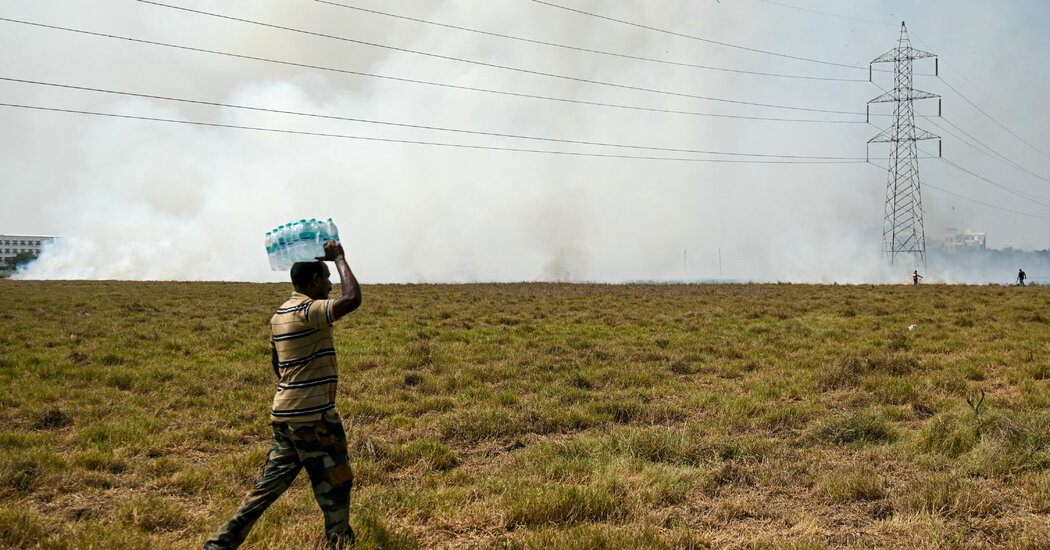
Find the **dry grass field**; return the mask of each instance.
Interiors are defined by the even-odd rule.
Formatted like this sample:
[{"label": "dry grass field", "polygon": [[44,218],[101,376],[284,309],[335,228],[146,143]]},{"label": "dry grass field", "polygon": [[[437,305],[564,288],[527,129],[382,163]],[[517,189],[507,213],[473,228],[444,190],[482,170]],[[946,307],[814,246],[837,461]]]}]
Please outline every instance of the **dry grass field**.
[{"label": "dry grass field", "polygon": [[[1050,288],[919,286],[691,285],[512,285],[365,286],[363,308],[335,326],[341,373],[338,407],[346,423],[356,477],[351,518],[364,548],[1050,548]],[[0,280],[0,548],[196,548],[233,510],[258,473],[269,446],[268,406],[275,384],[269,358],[267,318],[291,290],[289,285],[212,283],[36,282]],[[314,548],[322,542],[321,518],[304,474],[255,527],[245,549]]]}]

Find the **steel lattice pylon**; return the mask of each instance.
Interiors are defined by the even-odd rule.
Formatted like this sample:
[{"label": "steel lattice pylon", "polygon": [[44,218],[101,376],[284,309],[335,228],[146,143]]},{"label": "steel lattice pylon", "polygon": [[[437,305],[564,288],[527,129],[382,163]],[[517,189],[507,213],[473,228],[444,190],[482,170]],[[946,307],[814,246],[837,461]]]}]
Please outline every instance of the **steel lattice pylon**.
[{"label": "steel lattice pylon", "polygon": [[885,205],[885,218],[883,232],[883,252],[891,266],[899,256],[912,254],[915,267],[926,267],[926,253],[917,150],[917,140],[941,139],[930,132],[917,128],[914,123],[913,100],[939,98],[937,95],[913,89],[913,60],[936,55],[912,48],[906,27],[902,21],[898,46],[875,59],[871,63],[894,63],[894,88],[873,99],[868,103],[896,103],[893,125],[872,138],[868,143],[891,143]]}]

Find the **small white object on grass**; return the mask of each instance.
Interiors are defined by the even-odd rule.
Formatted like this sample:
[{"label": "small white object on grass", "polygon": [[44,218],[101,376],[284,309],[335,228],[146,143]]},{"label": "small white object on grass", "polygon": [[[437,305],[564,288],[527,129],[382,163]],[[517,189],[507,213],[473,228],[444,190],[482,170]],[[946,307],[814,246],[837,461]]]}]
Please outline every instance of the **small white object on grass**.
[{"label": "small white object on grass", "polygon": [[908,330],[913,330],[918,326],[917,324],[913,324],[908,326]]}]

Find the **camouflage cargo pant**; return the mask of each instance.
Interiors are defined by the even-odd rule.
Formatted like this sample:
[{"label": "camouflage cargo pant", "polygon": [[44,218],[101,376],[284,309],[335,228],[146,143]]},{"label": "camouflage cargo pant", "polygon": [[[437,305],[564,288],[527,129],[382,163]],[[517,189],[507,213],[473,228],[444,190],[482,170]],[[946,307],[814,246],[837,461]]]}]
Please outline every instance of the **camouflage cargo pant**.
[{"label": "camouflage cargo pant", "polygon": [[353,544],[354,534],[349,524],[349,497],[354,476],[348,463],[346,436],[340,419],[334,412],[327,412],[322,420],[306,423],[273,423],[274,441],[261,477],[244,498],[234,516],[216,531],[204,545],[205,550],[235,548],[242,543],[259,517],[290,485],[302,468],[306,469],[310,477],[315,497],[324,515],[327,541],[330,547],[339,548]]}]

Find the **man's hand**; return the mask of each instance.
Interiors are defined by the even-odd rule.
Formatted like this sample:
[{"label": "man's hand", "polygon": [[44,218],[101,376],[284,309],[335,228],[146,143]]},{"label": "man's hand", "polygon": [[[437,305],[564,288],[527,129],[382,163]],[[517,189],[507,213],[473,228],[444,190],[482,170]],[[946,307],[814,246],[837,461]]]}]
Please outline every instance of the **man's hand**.
[{"label": "man's hand", "polygon": [[340,243],[333,240],[325,242],[324,247],[325,255],[321,257],[315,257],[316,260],[321,261],[334,261],[338,258],[344,256],[344,252]]}]

